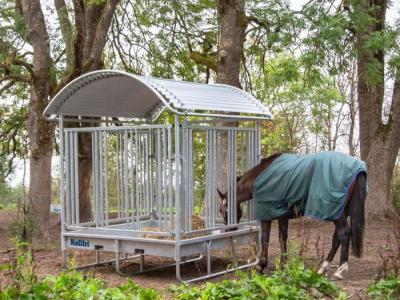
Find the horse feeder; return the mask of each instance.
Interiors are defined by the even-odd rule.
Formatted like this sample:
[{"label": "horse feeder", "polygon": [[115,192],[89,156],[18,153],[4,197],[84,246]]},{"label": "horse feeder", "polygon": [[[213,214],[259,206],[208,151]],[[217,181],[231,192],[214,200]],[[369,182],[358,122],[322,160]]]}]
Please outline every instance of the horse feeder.
[{"label": "horse feeder", "polygon": [[[218,272],[211,271],[211,251],[230,246],[233,240],[237,245],[254,241],[259,245],[260,228],[253,217],[251,200],[243,209],[244,213],[239,224],[236,217],[236,175],[259,163],[260,156],[260,121],[272,119],[268,109],[258,100],[239,89],[225,85],[195,83],[139,76],[119,71],[102,70],[85,74],[65,86],[51,101],[43,114],[47,119],[59,122],[60,157],[60,196],[62,205],[61,220],[61,243],[63,266],[67,263],[67,249],[94,250],[96,254],[95,263],[83,266],[94,266],[114,262],[117,272],[121,273],[121,261],[133,258],[139,258],[140,268],[139,273],[150,271],[144,269],[144,257],[150,255],[174,258],[174,263],[159,268],[175,266],[177,280],[189,282],[208,278],[253,265],[255,261]],[[91,161],[92,173],[90,187],[91,209],[90,220],[80,221],[80,171],[79,162],[81,156],[80,141],[84,139],[91,139]],[[228,224],[224,224],[218,208],[217,183],[223,171],[226,175],[228,190]],[[201,259],[206,256],[207,261],[207,274],[185,280],[181,278],[181,265]],[[100,261],[99,255],[102,250],[115,252],[115,258],[111,261]],[[217,166],[217,161],[221,159],[227,163],[226,167]],[[84,128],[81,123],[94,125]]]}]

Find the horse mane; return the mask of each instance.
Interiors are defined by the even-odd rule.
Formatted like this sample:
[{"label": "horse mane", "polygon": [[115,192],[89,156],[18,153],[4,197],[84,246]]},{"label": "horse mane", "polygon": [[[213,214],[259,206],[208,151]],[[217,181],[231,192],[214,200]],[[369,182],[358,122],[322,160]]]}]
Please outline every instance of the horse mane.
[{"label": "horse mane", "polygon": [[242,175],[238,181],[238,184],[251,191],[252,189],[253,183],[256,177],[270,165],[275,159],[279,157],[283,153],[276,153],[272,155],[261,159],[260,163]]},{"label": "horse mane", "polygon": [[273,154],[265,158],[262,158],[259,165],[262,164],[272,163],[273,161],[281,155],[284,153],[276,153],[274,154]]}]

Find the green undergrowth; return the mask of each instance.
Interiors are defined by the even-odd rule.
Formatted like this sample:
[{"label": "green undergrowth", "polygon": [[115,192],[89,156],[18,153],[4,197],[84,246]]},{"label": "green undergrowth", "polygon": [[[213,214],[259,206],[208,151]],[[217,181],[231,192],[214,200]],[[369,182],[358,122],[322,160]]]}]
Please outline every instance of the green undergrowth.
[{"label": "green undergrowth", "polygon": [[9,279],[6,286],[0,286],[0,300],[19,299],[23,300],[27,299],[38,300],[46,299],[83,300],[89,299],[98,300],[160,300],[166,297],[174,299],[187,300],[197,299],[201,300],[236,299],[286,299],[290,300],[315,299],[347,299],[346,295],[330,281],[317,273],[314,268],[306,268],[303,259],[296,255],[295,251],[291,251],[288,261],[283,268],[279,268],[279,261],[277,261],[276,270],[270,275],[259,275],[254,272],[249,274],[241,272],[236,274],[235,278],[216,283],[209,282],[199,286],[193,286],[181,285],[172,287],[169,294],[163,294],[151,288],[143,288],[128,278],[127,283],[114,287],[109,287],[107,283],[95,277],[91,273],[87,274],[74,270],[63,272],[58,275],[49,275],[39,280],[36,275],[34,259],[28,243],[17,243],[16,251],[10,258],[10,262],[2,265],[3,275]]},{"label": "green undergrowth", "polygon": [[36,274],[34,259],[28,243],[16,242],[16,252],[10,255],[9,263],[0,265],[0,268],[3,272],[3,277],[8,279],[7,285],[0,287],[0,300],[43,300],[47,299],[62,300],[132,300],[155,300],[162,299],[160,293],[153,289],[141,287],[128,278],[126,283],[116,287],[110,287],[103,281],[93,276],[93,274],[87,274],[74,270],[63,272],[58,275],[48,275],[43,279],[39,280]]},{"label": "green undergrowth", "polygon": [[141,287],[128,278],[126,283],[117,287],[107,287],[106,283],[97,278],[84,276],[85,274],[76,271],[66,272],[56,276],[48,276],[41,281],[30,286],[28,289],[22,290],[12,286],[0,291],[0,300],[23,299],[31,299],[39,300],[44,299],[83,300],[91,299],[102,300],[129,300],[133,299],[144,300],[150,300],[161,299],[160,294],[153,289]]},{"label": "green undergrowth", "polygon": [[259,275],[254,272],[250,274],[242,273],[238,273],[236,279],[223,280],[222,282],[211,283],[209,282],[201,286],[193,287],[185,285],[175,286],[171,289],[175,299],[186,300],[193,300],[198,299],[202,300],[237,299],[254,299],[258,300],[265,299],[275,300],[286,299],[290,300],[315,299],[348,299],[348,296],[342,291],[332,282],[323,276],[318,274],[314,268],[305,268],[304,261],[293,253],[283,268],[279,268],[279,262],[276,263],[276,270],[270,275]]},{"label": "green undergrowth", "polygon": [[400,277],[398,276],[392,275],[379,280],[371,284],[368,289],[368,295],[374,300],[383,300],[400,299]]}]

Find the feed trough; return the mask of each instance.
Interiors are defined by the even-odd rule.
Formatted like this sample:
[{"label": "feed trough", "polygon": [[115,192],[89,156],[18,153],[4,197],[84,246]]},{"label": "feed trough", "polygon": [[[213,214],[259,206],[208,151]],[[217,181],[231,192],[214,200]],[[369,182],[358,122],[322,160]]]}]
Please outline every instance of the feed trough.
[{"label": "feed trough", "polygon": [[[61,238],[64,267],[67,262],[66,249],[95,250],[97,260],[89,266],[100,265],[99,252],[110,251],[115,253],[114,261],[117,272],[121,273],[121,260],[139,259],[141,272],[145,272],[144,257],[160,256],[174,259],[174,264],[160,267],[175,267],[177,279],[188,282],[209,278],[234,270],[251,266],[254,261],[219,272],[212,271],[211,252],[229,246],[234,239],[236,244],[247,244],[253,241],[259,242],[259,227],[253,217],[253,210],[251,200],[243,208],[244,214],[238,224],[236,213],[236,176],[260,162],[260,121],[271,119],[270,113],[262,103],[242,90],[230,86],[194,83],[145,77],[112,70],[102,70],[85,74],[65,86],[52,100],[43,114],[49,120],[59,122],[62,225]],[[80,161],[82,157],[81,140],[90,140],[91,181],[90,186],[90,220],[83,221],[80,215],[82,204],[80,200]],[[224,223],[219,213],[217,187],[220,178],[227,178],[228,196],[228,223]],[[181,265],[201,259],[207,259],[207,273],[191,278],[181,278]],[[221,159],[226,162],[227,167],[216,166]]]}]

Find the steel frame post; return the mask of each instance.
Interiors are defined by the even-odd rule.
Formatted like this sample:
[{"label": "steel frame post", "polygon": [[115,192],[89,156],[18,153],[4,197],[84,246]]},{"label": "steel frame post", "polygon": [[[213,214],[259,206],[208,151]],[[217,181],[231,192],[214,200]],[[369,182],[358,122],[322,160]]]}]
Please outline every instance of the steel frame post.
[{"label": "steel frame post", "polygon": [[176,272],[176,276],[179,281],[180,279],[180,263],[181,257],[180,250],[181,244],[180,246],[181,238],[181,200],[180,196],[181,182],[181,160],[182,158],[180,152],[181,143],[180,142],[180,137],[181,131],[179,117],[175,114],[175,175],[176,179],[175,186],[175,252]]},{"label": "steel frame post", "polygon": [[64,166],[64,116],[60,114],[59,121],[59,128],[60,150],[60,157],[59,161],[60,167],[60,191],[61,213],[61,241],[62,263],[62,267],[65,268],[67,267],[67,259],[66,240],[64,236],[65,228],[65,220],[66,208],[65,197]]}]

